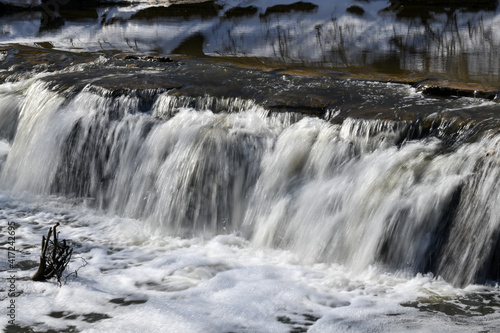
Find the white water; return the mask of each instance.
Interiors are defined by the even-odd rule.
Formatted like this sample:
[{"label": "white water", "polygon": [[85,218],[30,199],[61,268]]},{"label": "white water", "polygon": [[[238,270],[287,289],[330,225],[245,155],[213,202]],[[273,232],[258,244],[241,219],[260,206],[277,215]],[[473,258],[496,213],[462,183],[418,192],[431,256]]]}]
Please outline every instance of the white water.
[{"label": "white water", "polygon": [[[2,229],[11,221],[16,222],[17,272],[17,325],[42,330],[75,327],[82,331],[136,332],[141,330],[182,332],[289,332],[295,327],[317,331],[448,331],[493,330],[500,325],[498,310],[489,298],[498,297],[496,287],[468,284],[476,282],[483,283],[495,275],[496,265],[490,265],[498,237],[498,160],[499,135],[487,132],[479,140],[448,145],[441,139],[431,137],[413,141],[404,141],[410,122],[346,119],[341,125],[306,117],[294,123],[287,114],[271,116],[250,101],[199,99],[197,106],[215,105],[229,113],[187,108],[192,103],[162,93],[149,112],[138,112],[138,97],[102,97],[87,88],[71,96],[51,89],[44,83],[35,79],[1,86],[2,114],[8,115],[0,133],[4,133],[1,152],[5,159],[0,176]],[[61,222],[61,237],[73,240],[76,254],[70,269],[76,270],[85,260],[89,263],[60,288],[55,282],[36,283],[27,279],[35,272],[40,239],[55,222]],[[422,304],[435,303],[467,314],[454,316],[421,311],[400,305],[418,300]],[[471,306],[459,300],[481,294],[482,300]],[[9,268],[6,253],[0,260],[2,270]],[[5,309],[10,300],[2,294],[1,307]],[[16,124],[15,136],[4,130]],[[475,317],[483,307],[488,315]],[[1,243],[5,245],[8,236],[2,233]]]},{"label": "white water", "polygon": [[[24,249],[18,256],[18,260],[36,260],[35,250],[27,246],[38,244],[41,232],[57,221],[62,222],[61,237],[72,239],[77,246],[79,254],[75,257],[70,269],[76,269],[84,262],[79,258],[86,258],[87,266],[79,269],[77,278],[70,278],[61,288],[55,282],[35,283],[26,279],[34,270],[18,272],[17,289],[23,292],[16,300],[17,312],[16,322],[22,326],[28,325],[41,331],[49,329],[62,330],[72,326],[83,332],[137,332],[141,331],[194,332],[289,332],[294,327],[310,328],[311,332],[344,331],[366,332],[381,331],[409,331],[424,332],[434,328],[444,332],[465,332],[475,329],[494,330],[500,319],[497,313],[482,317],[450,317],[445,315],[420,312],[413,308],[401,307],[399,303],[415,300],[418,296],[423,300],[452,301],[464,296],[481,292],[487,294],[492,290],[480,286],[458,289],[427,275],[418,275],[412,278],[384,273],[373,267],[357,274],[342,266],[326,264],[302,265],[291,252],[255,247],[239,236],[232,234],[205,239],[198,238],[182,239],[159,235],[153,237],[142,228],[141,221],[99,216],[92,212],[85,212],[59,200],[47,201],[43,204],[20,202],[3,194],[2,203],[10,207],[2,210],[2,220],[17,222],[18,246]],[[475,307],[462,306],[465,311],[476,315]],[[287,317],[293,324],[284,324],[277,319]],[[2,299],[1,306],[7,305],[8,299]],[[481,303],[487,307],[487,300]]]}]

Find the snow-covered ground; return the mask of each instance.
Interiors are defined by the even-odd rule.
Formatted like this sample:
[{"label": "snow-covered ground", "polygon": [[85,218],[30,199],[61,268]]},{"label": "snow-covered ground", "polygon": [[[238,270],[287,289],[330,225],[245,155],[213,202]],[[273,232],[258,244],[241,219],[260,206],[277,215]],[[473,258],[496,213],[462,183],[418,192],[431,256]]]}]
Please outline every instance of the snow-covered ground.
[{"label": "snow-covered ground", "polygon": [[[99,7],[96,12],[97,18],[65,18],[63,23],[54,27],[45,25],[46,15],[43,10],[35,14],[19,13],[3,17],[0,32],[0,43],[21,43],[50,42],[55,48],[96,51],[104,49],[114,49],[131,52],[170,54],[180,45],[194,36],[203,36],[196,41],[205,54],[215,56],[242,56],[266,58],[282,62],[306,64],[317,64],[334,67],[364,67],[371,66],[382,70],[387,67],[411,71],[442,73],[447,70],[466,80],[482,75],[497,78],[500,72],[498,57],[500,46],[500,17],[497,11],[467,11],[459,9],[451,12],[429,12],[427,18],[398,16],[397,11],[385,10],[390,4],[386,1],[327,1],[313,0],[302,7],[290,0],[254,1],[220,0],[209,14],[202,15],[198,12],[170,15],[164,3],[135,2],[127,6]],[[354,6],[364,10],[360,16],[347,9]]]}]

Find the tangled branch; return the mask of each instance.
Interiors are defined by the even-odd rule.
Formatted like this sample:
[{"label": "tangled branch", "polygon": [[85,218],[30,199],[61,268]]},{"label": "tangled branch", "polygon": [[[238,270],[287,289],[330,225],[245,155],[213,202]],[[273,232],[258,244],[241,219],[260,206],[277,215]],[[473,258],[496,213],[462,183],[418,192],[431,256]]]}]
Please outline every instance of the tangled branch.
[{"label": "tangled branch", "polygon": [[42,248],[39,267],[35,274],[30,278],[34,281],[45,281],[55,276],[60,285],[61,283],[61,277],[69,262],[70,261],[73,250],[67,243],[65,239],[60,242],[58,239],[58,234],[56,230],[60,223],[57,223],[49,229],[47,237],[43,236],[42,239]]},{"label": "tangled branch", "polygon": [[78,270],[86,266],[87,266],[88,262],[82,257],[78,257],[75,259],[81,259],[83,262],[83,264],[81,265],[76,269],[72,272],[68,274],[64,277],[64,282],[66,282],[73,274],[75,278],[78,276]]}]

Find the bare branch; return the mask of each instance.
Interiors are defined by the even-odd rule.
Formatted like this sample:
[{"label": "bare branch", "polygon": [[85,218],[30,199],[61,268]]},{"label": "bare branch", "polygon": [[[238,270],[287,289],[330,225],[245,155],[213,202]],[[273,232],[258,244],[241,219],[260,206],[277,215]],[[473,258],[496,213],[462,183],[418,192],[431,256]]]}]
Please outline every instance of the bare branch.
[{"label": "bare branch", "polygon": [[58,237],[58,233],[56,229],[59,224],[58,222],[52,227],[50,228],[47,234],[47,237],[43,236],[42,239],[42,248],[39,267],[37,271],[31,279],[34,281],[45,281],[55,276],[61,286],[61,277],[69,262],[70,261],[73,250],[68,244],[66,240],[59,242]]}]

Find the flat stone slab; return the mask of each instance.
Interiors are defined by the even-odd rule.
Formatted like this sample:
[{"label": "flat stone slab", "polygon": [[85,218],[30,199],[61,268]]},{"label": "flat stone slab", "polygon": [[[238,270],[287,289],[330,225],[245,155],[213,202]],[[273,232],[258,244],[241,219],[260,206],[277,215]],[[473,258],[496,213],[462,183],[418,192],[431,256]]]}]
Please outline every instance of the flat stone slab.
[{"label": "flat stone slab", "polygon": [[[327,68],[265,63],[257,59],[184,56],[112,53],[108,52],[81,53],[58,50],[50,47],[34,47],[11,45],[0,48],[0,81],[15,81],[29,78],[36,74],[52,88],[64,94],[73,94],[85,89],[104,96],[115,96],[126,95],[139,97],[143,102],[145,112],[153,104],[157,95],[168,91],[170,95],[196,99],[208,97],[219,99],[235,98],[249,100],[271,112],[290,112],[323,117],[333,113],[340,118],[350,117],[388,119],[410,119],[436,110],[411,108],[404,105],[385,83],[395,83],[413,87],[424,95],[448,99],[467,97],[498,101],[498,87],[475,83],[455,81],[448,78],[414,73],[388,73],[362,68],[341,71]],[[478,117],[482,119],[483,115],[464,114],[462,118]]]},{"label": "flat stone slab", "polygon": [[499,98],[498,93],[500,92],[496,88],[475,83],[440,81],[431,80],[417,83],[416,88],[423,93],[427,95],[446,97],[454,97],[452,96],[463,97],[480,98],[497,101]]}]

